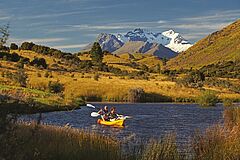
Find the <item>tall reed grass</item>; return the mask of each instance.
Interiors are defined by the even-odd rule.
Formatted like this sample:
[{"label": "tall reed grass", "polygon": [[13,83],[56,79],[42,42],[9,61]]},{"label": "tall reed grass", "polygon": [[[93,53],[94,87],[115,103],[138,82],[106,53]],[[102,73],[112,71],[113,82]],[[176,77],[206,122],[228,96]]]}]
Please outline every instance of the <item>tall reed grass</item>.
[{"label": "tall reed grass", "polygon": [[237,108],[229,108],[224,111],[224,125],[215,125],[211,127],[210,127],[203,133],[196,133],[192,139],[191,144],[191,146],[192,152],[191,152],[193,159],[206,160],[204,159],[218,160],[223,159],[223,160],[227,159],[231,160],[240,159],[240,108],[235,107]]},{"label": "tall reed grass", "polygon": [[69,159],[88,160],[94,159],[105,160],[115,159],[118,160],[121,156],[119,151],[120,147],[119,142],[113,139],[94,133],[79,130],[68,127],[61,127],[46,125],[28,124],[30,125],[23,124],[19,124],[12,135],[12,136],[7,135],[8,137],[8,142],[2,142],[0,146],[1,146],[2,154],[9,153],[4,156],[8,159],[22,160],[31,159],[52,159],[65,160]]},{"label": "tall reed grass", "polygon": [[175,137],[173,134],[171,134],[167,135],[159,140],[151,140],[144,150],[143,150],[141,158],[141,160],[179,160],[183,158],[180,154],[178,150]]}]

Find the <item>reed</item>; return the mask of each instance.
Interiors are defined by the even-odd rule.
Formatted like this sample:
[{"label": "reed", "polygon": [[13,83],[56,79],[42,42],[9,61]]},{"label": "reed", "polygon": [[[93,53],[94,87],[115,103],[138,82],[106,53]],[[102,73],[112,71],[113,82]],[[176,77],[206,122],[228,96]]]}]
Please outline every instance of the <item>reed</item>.
[{"label": "reed", "polygon": [[224,126],[219,124],[208,128],[205,132],[201,134],[199,132],[195,134],[191,142],[192,154],[193,159],[209,159],[213,160],[226,159],[239,159],[240,157],[240,108],[231,108],[233,109],[228,109],[224,111]]},{"label": "reed", "polygon": [[[80,160],[93,159],[105,160],[110,159],[120,159],[121,155],[119,151],[120,147],[119,142],[111,138],[107,137],[94,133],[92,133],[72,128],[67,126],[63,127],[54,126],[46,125],[38,125],[34,123],[28,124],[18,124],[12,136],[8,137],[8,142],[4,143],[5,142],[1,143],[1,152],[9,153],[9,155],[4,155],[11,159],[21,160],[24,159],[64,159],[76,159]],[[8,146],[4,146],[5,143]]]},{"label": "reed", "polygon": [[166,135],[166,136],[159,140],[151,140],[143,151],[142,154],[141,160],[162,160],[160,159],[169,160],[171,159],[178,160],[183,158],[180,154],[178,150],[176,142],[175,135],[171,134]]}]

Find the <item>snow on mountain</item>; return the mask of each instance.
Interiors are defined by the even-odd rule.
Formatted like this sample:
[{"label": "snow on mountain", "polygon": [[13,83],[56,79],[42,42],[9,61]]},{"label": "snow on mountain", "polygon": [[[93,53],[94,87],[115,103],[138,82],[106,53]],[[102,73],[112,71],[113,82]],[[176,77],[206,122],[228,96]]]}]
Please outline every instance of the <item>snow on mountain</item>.
[{"label": "snow on mountain", "polygon": [[191,44],[186,40],[178,33],[176,33],[172,30],[170,30],[168,31],[162,32],[162,35],[169,38],[170,40],[171,41],[167,44],[165,46],[177,52],[181,52],[186,50],[193,45]]},{"label": "snow on mountain", "polygon": [[125,43],[128,41],[142,41],[146,42],[155,43],[161,44],[170,49],[176,52],[181,52],[186,50],[193,45],[189,43],[189,42],[182,37],[179,33],[175,33],[173,30],[169,30],[161,33],[155,33],[151,32],[148,30],[137,28],[139,29],[135,29],[132,31],[126,32],[128,33],[124,35],[118,34],[117,36],[118,40],[124,43]]},{"label": "snow on mountain", "polygon": [[107,51],[112,52],[118,49],[123,46],[124,43],[123,42],[118,40],[118,38],[114,35],[113,34],[101,33],[97,38],[97,40],[100,44],[103,50],[109,50]]},{"label": "snow on mountain", "polygon": [[[162,58],[165,57],[165,58],[169,58],[173,57],[177,55],[177,53],[187,50],[187,49],[193,45],[183,38],[180,34],[173,31],[174,30],[170,30],[160,33],[155,33],[148,30],[144,29],[137,28],[124,34],[116,34],[118,35],[103,33],[99,34],[99,35],[96,40],[101,46],[103,50],[106,50],[110,52],[115,54],[128,53],[137,53],[135,52],[146,54],[152,54]],[[82,50],[90,50],[92,45],[91,43]]]},{"label": "snow on mountain", "polygon": [[[111,34],[104,33],[100,33],[97,38],[96,40],[101,46],[102,50],[106,50],[110,52],[113,52],[118,49],[122,47],[124,43],[118,39],[115,35]],[[81,50],[85,51],[90,50],[92,47],[93,43],[91,43],[89,44]]]}]

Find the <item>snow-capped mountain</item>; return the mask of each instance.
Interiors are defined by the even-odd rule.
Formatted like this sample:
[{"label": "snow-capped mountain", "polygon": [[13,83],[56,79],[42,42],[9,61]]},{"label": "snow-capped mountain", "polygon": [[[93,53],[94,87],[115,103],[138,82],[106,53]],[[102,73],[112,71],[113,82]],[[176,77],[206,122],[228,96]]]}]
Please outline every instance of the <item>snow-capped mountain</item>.
[{"label": "snow-capped mountain", "polygon": [[176,52],[181,52],[186,50],[193,45],[191,44],[186,40],[178,33],[174,32],[173,30],[169,30],[161,33],[154,33],[147,30],[138,28],[139,29],[135,29],[132,31],[126,32],[128,33],[124,35],[118,34],[117,36],[118,40],[124,43],[125,43],[128,41],[142,41],[146,42],[155,43],[161,44],[170,49]]},{"label": "snow-capped mountain", "polygon": [[[125,34],[116,34],[118,35],[103,33],[99,34],[99,35],[96,40],[101,46],[103,50],[106,50],[115,54],[128,53],[132,54],[132,52],[136,52],[146,54],[152,54],[157,56],[161,58],[165,57],[167,58],[171,58],[177,55],[178,52],[181,52],[186,50],[193,45],[189,43],[189,42],[182,37],[179,33],[175,33],[173,30],[169,30],[161,33],[154,33],[150,31],[143,29],[138,28],[128,32]],[[92,44],[87,45],[83,50],[87,50],[91,49]]]},{"label": "snow-capped mountain", "polygon": [[107,51],[112,52],[118,49],[123,46],[124,43],[122,41],[118,40],[116,36],[111,34],[103,33],[102,33],[97,37],[97,41],[100,43],[103,50],[109,50]]},{"label": "snow-capped mountain", "polygon": [[[122,41],[118,40],[118,38],[114,35],[112,34],[102,33],[100,34],[99,34],[96,40],[101,46],[102,50],[106,50],[110,52],[114,52],[115,51],[121,47],[122,47],[124,43]],[[87,45],[83,50],[90,50],[93,44],[92,42],[91,44]]]}]

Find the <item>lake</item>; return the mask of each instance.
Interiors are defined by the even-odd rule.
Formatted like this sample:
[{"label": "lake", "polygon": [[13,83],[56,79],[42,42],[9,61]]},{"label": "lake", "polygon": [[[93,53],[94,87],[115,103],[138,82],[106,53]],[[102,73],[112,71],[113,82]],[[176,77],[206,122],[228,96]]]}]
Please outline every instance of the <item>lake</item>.
[{"label": "lake", "polygon": [[[179,143],[186,143],[189,139],[190,136],[194,133],[197,128],[203,131],[208,127],[216,123],[222,123],[223,119],[222,115],[223,111],[223,107],[220,103],[216,107],[204,108],[199,107],[197,104],[168,104],[164,103],[134,104],[114,104],[94,103],[94,105],[98,107],[102,107],[106,105],[110,107],[115,106],[117,110],[117,113],[132,116],[132,119],[127,119],[124,128],[116,128],[105,126],[100,125],[96,123],[97,119],[90,116],[90,113],[97,110],[91,108],[85,107],[80,108],[82,109],[71,111],[67,111],[44,113],[42,116],[42,122],[49,124],[60,125],[62,126],[68,124],[73,127],[87,130],[114,137],[123,140],[147,140],[151,138],[159,138],[168,133],[176,133],[177,141]],[[26,121],[38,118],[38,114],[35,115],[28,115],[21,117]]]}]

